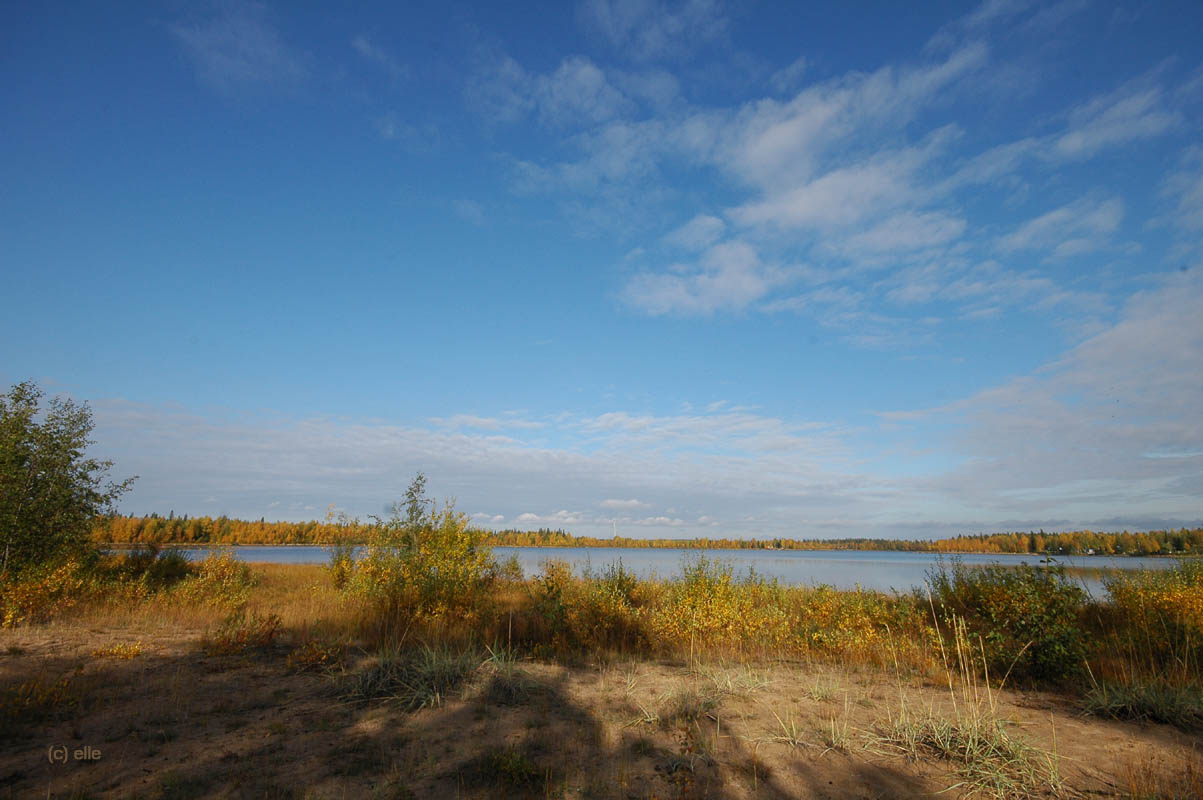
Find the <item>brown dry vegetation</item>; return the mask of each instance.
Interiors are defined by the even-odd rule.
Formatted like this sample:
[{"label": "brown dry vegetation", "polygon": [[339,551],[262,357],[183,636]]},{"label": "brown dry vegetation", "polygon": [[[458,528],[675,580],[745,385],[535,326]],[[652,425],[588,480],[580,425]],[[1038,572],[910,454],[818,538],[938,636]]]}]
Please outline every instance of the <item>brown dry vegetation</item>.
[{"label": "brown dry vegetation", "polygon": [[[51,620],[0,631],[0,688],[4,716],[0,733],[0,797],[682,797],[743,798],[987,796],[1197,797],[1203,788],[1197,733],[1149,721],[1123,721],[1084,715],[1080,692],[1000,689],[976,670],[971,636],[952,636],[945,651],[887,631],[868,648],[797,650],[785,658],[761,648],[683,646],[675,651],[630,645],[612,630],[613,646],[580,647],[589,619],[577,620],[558,646],[544,616],[529,613],[542,588],[511,581],[498,586],[488,636],[474,638],[462,626],[413,623],[386,642],[365,619],[364,599],[336,590],[329,569],[256,564],[257,583],[240,588],[217,569],[211,582],[222,591],[161,592],[77,603]],[[545,576],[559,580],[560,597],[582,589],[551,568]],[[50,747],[67,747],[68,764],[51,763]],[[74,760],[87,747],[100,758]]]}]

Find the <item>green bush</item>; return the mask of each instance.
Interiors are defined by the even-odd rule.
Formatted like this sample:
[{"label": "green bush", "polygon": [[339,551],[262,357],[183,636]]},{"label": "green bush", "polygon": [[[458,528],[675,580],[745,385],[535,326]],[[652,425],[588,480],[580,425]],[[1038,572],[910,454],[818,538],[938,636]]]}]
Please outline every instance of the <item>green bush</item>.
[{"label": "green bush", "polygon": [[998,678],[1008,674],[1014,679],[1057,682],[1074,676],[1081,670],[1085,653],[1085,636],[1080,617],[1087,600],[1086,592],[1068,579],[1062,566],[992,566],[971,568],[955,561],[951,566],[943,564],[928,573],[928,581],[932,602],[942,622],[951,626],[954,617],[965,619],[971,643],[980,641],[991,672]]}]

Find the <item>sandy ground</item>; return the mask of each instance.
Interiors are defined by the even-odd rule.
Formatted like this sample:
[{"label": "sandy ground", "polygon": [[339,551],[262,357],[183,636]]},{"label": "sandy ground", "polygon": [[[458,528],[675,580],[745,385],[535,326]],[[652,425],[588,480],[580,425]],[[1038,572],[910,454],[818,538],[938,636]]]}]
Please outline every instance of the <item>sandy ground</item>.
[{"label": "sandy ground", "polygon": [[[954,797],[968,793],[963,766],[931,754],[912,759],[880,735],[901,715],[965,718],[965,694],[915,679],[815,664],[694,664],[627,661],[574,665],[521,661],[505,670],[486,663],[437,707],[409,713],[387,699],[352,705],[340,699],[335,676],[287,668],[287,643],[234,656],[206,655],[200,630],[92,623],[0,631],[0,689],[7,692],[33,679],[49,686],[66,677],[66,690],[43,712],[6,720],[0,733],[0,797],[356,797],[839,798]],[[1199,770],[1200,738],[1163,726],[1084,717],[1072,701],[1050,694],[1007,691],[994,697],[995,713],[1013,736],[1031,745],[1033,764],[1055,763],[1061,787],[1044,782],[1023,794],[1104,797],[1170,790],[1184,770]],[[141,642],[141,653],[128,660],[94,654],[100,648]],[[350,653],[345,669],[355,670],[360,656]]]}]

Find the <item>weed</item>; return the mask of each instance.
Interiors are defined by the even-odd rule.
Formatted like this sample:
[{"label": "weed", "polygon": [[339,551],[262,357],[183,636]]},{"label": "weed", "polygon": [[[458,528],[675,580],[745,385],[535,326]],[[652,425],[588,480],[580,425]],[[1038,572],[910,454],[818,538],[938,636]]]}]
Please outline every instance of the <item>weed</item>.
[{"label": "weed", "polygon": [[470,624],[482,620],[492,603],[492,591],[498,569],[482,530],[470,527],[468,516],[455,511],[453,502],[446,503],[440,511],[425,495],[425,477],[419,473],[406,492],[406,502],[394,504],[392,517],[388,521],[378,519],[368,546],[359,560],[342,560],[337,567],[343,574],[346,592],[366,602],[370,621],[384,636],[417,621],[444,624],[451,620]]},{"label": "weed", "polygon": [[714,692],[704,692],[694,689],[685,689],[675,693],[667,698],[660,712],[656,717],[661,727],[666,729],[678,722],[695,722],[707,716],[712,716],[719,705],[721,698]]},{"label": "weed", "polygon": [[716,691],[726,695],[739,696],[746,696],[771,685],[771,681],[765,674],[756,672],[744,666],[729,668],[705,668],[700,671],[702,676],[708,679]]},{"label": "weed", "polygon": [[24,624],[45,622],[63,615],[95,595],[98,583],[94,574],[82,561],[70,559],[63,562],[30,568],[22,572],[18,579],[0,581],[0,626],[9,628]]},{"label": "weed", "polygon": [[1186,800],[1203,797],[1203,772],[1197,759],[1180,756],[1176,759],[1162,756],[1156,758],[1150,757],[1140,761],[1130,761],[1123,767],[1123,776],[1126,788],[1125,796],[1137,800]]},{"label": "weed", "polygon": [[775,735],[770,737],[771,741],[781,742],[792,747],[804,747],[808,746],[800,728],[791,713],[787,714],[786,720],[782,720],[780,716],[773,712],[774,717],[778,723],[781,733]]},{"label": "weed", "polygon": [[821,739],[827,750],[834,750],[842,752],[848,752],[852,744],[852,738],[849,731],[849,696],[845,694],[844,712],[841,718],[833,714],[827,717],[827,725],[820,732]]},{"label": "weed", "polygon": [[0,691],[0,722],[9,723],[38,721],[51,714],[71,708],[78,704],[79,698],[72,684],[70,676],[64,676],[57,679],[51,679],[44,675],[33,678]]},{"label": "weed", "polygon": [[289,670],[298,672],[307,671],[328,671],[337,668],[341,665],[346,652],[346,645],[341,642],[334,642],[309,639],[291,651],[286,660],[286,666]]},{"label": "weed", "polygon": [[502,749],[486,755],[487,763],[496,776],[498,784],[505,787],[524,787],[533,786],[542,777],[541,772],[535,764],[522,752],[513,748]]},{"label": "weed", "polygon": [[493,705],[506,706],[518,706],[528,703],[531,695],[538,685],[522,671],[517,669],[508,670],[495,670],[492,675],[482,694],[481,699],[485,702]]}]

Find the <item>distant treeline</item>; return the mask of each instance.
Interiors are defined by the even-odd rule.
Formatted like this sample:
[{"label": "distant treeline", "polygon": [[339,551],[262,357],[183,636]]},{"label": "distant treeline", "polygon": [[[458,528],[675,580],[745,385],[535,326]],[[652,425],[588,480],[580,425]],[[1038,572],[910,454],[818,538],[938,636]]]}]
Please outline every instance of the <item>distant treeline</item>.
[{"label": "distant treeline", "polygon": [[[786,550],[877,550],[952,553],[1028,553],[1058,555],[1098,554],[1147,555],[1203,553],[1203,528],[1112,533],[1080,531],[1062,533],[1024,532],[967,535],[935,540],[904,540],[863,538],[841,539],[640,539],[625,537],[604,538],[576,536],[562,530],[541,529],[533,531],[505,530],[488,533],[487,543],[498,546],[667,548]],[[97,543],[138,544],[257,544],[270,545],[309,544],[322,545],[366,543],[375,525],[358,522],[286,522],[246,521],[222,517],[152,516],[112,516],[99,519],[92,532]]]}]

